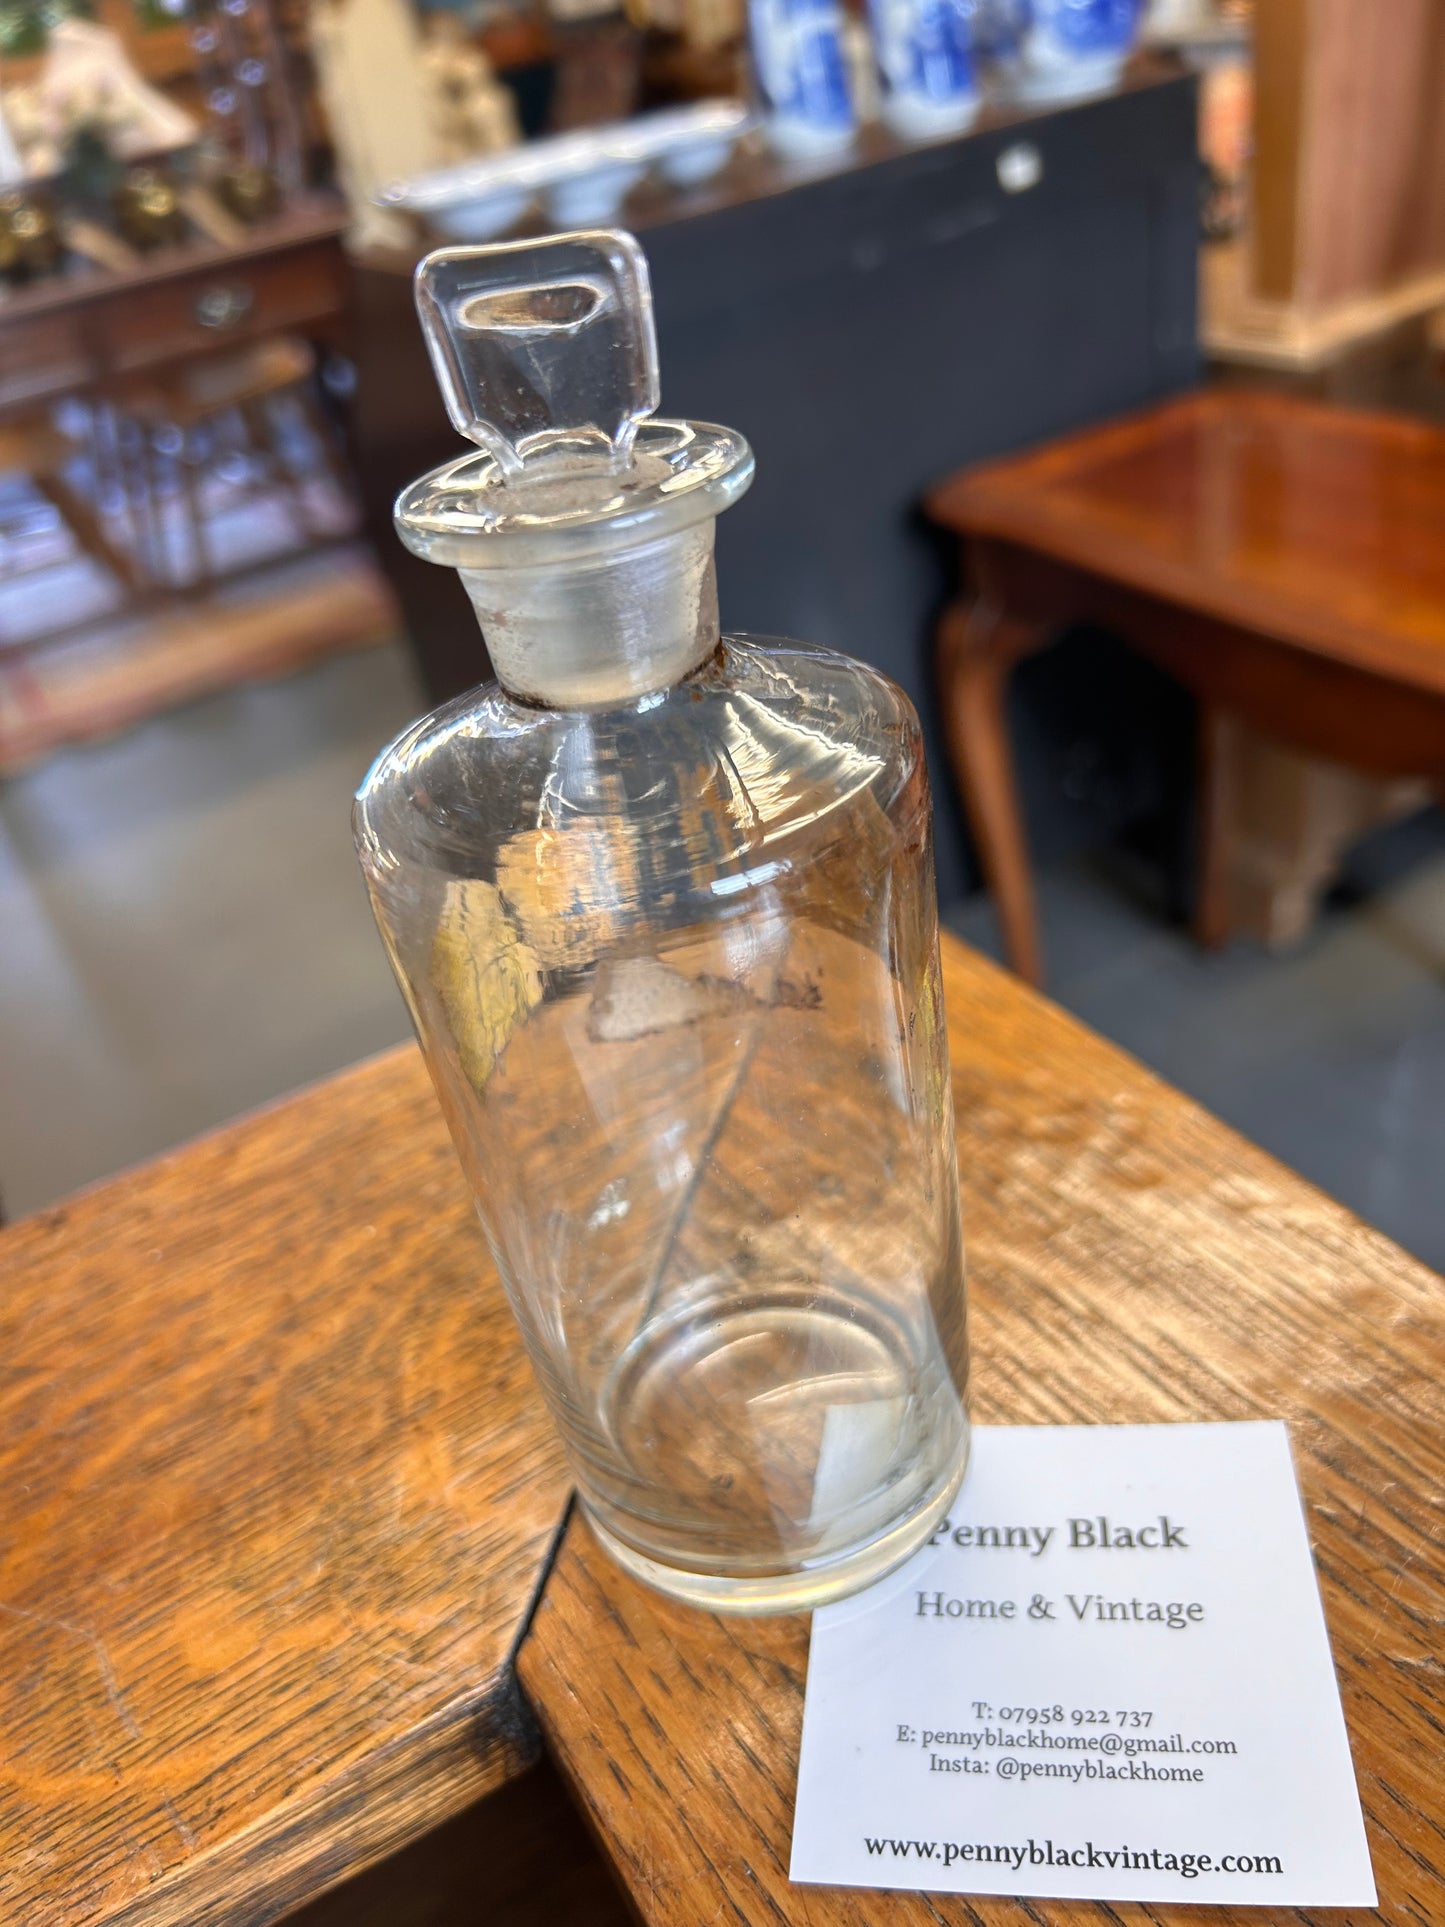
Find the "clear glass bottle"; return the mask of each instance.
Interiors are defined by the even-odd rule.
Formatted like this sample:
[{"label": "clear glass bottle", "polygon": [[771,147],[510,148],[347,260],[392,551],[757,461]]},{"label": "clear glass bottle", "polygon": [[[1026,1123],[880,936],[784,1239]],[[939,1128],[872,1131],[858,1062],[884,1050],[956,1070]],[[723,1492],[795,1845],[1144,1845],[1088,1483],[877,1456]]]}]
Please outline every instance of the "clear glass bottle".
[{"label": "clear glass bottle", "polygon": [[711,425],[652,420],[658,381],[645,260],[631,236],[598,232],[433,254],[418,270],[418,307],[454,423],[480,447],[404,492],[397,529],[412,551],[461,569],[499,678],[423,718],[380,755],[356,799],[356,840],[377,920],[412,1015],[496,1261],[596,1531],[622,1565],[671,1594],[710,1607],[761,1612],[809,1607],[869,1583],[913,1552],[947,1509],[967,1462],[965,1306],[952,1109],[939,973],[928,789],[916,717],[904,693],[876,670],[824,650],[720,635],[712,561],[714,517],[749,485],[753,459],[741,436]]}]

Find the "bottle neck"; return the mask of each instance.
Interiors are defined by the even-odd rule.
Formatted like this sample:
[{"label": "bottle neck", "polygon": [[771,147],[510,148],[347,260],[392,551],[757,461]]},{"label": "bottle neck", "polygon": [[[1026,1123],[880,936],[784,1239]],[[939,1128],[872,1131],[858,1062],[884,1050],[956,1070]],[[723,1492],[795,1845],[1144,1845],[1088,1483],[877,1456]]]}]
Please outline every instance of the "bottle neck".
[{"label": "bottle neck", "polygon": [[650,542],[559,564],[458,569],[478,617],[497,677],[509,694],[555,708],[605,707],[625,703],[672,686],[707,660],[717,645],[720,633],[713,553],[715,520],[710,517]]}]

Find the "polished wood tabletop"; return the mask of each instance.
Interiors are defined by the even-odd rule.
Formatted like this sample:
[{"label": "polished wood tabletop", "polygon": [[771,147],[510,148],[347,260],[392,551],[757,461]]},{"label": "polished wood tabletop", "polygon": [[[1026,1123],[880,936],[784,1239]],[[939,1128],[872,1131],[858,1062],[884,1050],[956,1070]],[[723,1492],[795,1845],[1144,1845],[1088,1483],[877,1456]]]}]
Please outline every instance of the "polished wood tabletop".
[{"label": "polished wood tabletop", "polygon": [[417,1051],[408,1047],[0,1233],[0,1919],[17,1927],[175,1927],[271,1920],[506,1781],[535,1759],[537,1741],[509,1663],[564,1507],[568,1483]]},{"label": "polished wood tabletop", "polygon": [[[975,1416],[984,1423],[1105,1423],[1287,1418],[1303,1489],[1380,1893],[1379,1912],[1330,1913],[1330,1920],[1445,1922],[1445,1795],[1440,1768],[1445,1711],[1445,1282],[1105,1042],[960,945],[945,939],[945,981],[970,1267]],[[808,1647],[807,1619],[722,1620],[673,1605],[616,1570],[578,1517],[573,1520],[519,1658],[520,1677],[548,1738],[643,1921],[657,1927],[790,1923],[790,1927],[1090,1927],[1159,1920],[1180,1927],[1305,1920],[1293,1910],[924,1897],[790,1885],[787,1872]]]},{"label": "polished wood tabletop", "polygon": [[1112,423],[1059,439],[1036,451],[962,471],[930,494],[930,514],[961,534],[1015,543],[1169,603],[1234,623],[1344,664],[1445,693],[1445,430],[1427,422],[1332,407],[1262,391],[1211,388]]},{"label": "polished wood tabletop", "polygon": [[[7,1502],[0,1542],[0,1919],[37,1927],[260,1927],[503,1784],[513,1800],[542,1735],[642,1921],[653,1923],[953,1924],[1261,1921],[1262,1913],[898,1896],[790,1886],[786,1877],[808,1636],[805,1619],[726,1620],[675,1607],[614,1569],[575,1517],[549,1572],[567,1481],[415,1049],[404,1048],[0,1234],[0,1454]],[[1444,1726],[1445,1283],[1014,979],[945,938],[944,969],[971,1269],[976,1417],[987,1423],[1111,1422],[1284,1417],[1290,1421],[1381,1893],[1380,1921],[1445,1921]],[[309,1918],[402,1926],[444,1920],[400,1872],[377,1913],[347,1890]],[[496,1923],[539,1919],[503,1909],[492,1847],[462,1889]],[[541,1809],[519,1829],[573,1878],[577,1852]],[[606,1905],[577,1903],[568,1921],[614,1921]],[[538,1895],[545,1886],[508,1861],[507,1882]]]}]

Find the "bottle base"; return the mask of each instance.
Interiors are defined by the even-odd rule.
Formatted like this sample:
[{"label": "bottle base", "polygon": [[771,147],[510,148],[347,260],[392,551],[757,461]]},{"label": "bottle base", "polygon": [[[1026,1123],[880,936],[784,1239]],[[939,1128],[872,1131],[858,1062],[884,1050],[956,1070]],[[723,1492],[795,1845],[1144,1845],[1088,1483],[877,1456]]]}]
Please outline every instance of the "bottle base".
[{"label": "bottle base", "polygon": [[884,1534],[836,1556],[795,1570],[761,1576],[751,1576],[688,1571],[653,1559],[627,1544],[601,1523],[583,1497],[581,1503],[591,1529],[610,1556],[627,1572],[667,1596],[704,1610],[744,1615],[782,1614],[811,1610],[865,1589],[901,1565],[926,1542],[954,1500],[968,1467],[970,1432],[966,1425],[956,1465],[920,1506]]}]

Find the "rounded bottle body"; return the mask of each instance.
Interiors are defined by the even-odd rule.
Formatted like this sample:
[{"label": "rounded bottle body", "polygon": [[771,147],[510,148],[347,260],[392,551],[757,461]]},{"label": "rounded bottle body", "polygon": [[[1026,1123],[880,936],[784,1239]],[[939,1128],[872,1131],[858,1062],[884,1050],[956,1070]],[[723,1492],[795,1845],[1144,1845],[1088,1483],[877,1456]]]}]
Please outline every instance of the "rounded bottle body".
[{"label": "rounded bottle body", "polygon": [[938,961],[929,800],[916,719],[903,693],[872,669],[827,653],[726,637],[706,664],[672,688],[617,708],[543,709],[488,688],[426,717],[381,756],[357,799],[357,842],[378,922],[411,1010],[496,1262],[594,1524],[620,1561],[665,1590],[704,1605],[742,1610],[796,1610],[868,1583],[921,1544],[955,1492],[967,1458],[965,1306],[955,1153]]}]

